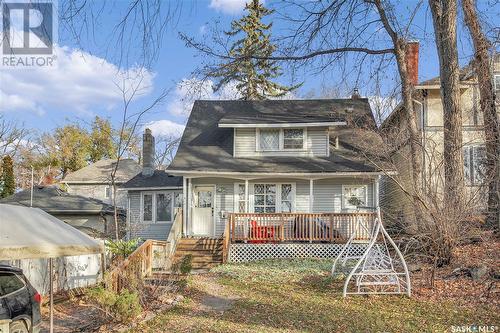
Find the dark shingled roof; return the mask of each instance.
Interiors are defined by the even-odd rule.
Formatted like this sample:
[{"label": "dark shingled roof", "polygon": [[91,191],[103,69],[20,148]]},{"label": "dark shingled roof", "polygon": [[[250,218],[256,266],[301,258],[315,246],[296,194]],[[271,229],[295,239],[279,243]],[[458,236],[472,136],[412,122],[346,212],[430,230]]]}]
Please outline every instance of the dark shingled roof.
[{"label": "dark shingled roof", "polygon": [[[256,173],[265,172],[288,173],[365,172],[376,172],[381,171],[367,159],[367,152],[379,161],[381,156],[375,156],[374,151],[382,145],[382,140],[376,131],[376,125],[367,99],[324,99],[322,100],[283,100],[261,101],[199,101],[195,102],[174,160],[168,168],[173,171],[218,172],[241,172]],[[323,116],[348,122],[348,126],[335,126],[330,137],[330,157],[253,157],[237,158],[233,157],[233,128],[218,128],[219,122],[223,119],[235,119],[247,117],[253,112],[260,114],[270,114],[273,110],[284,119],[286,112],[290,119],[297,119],[294,115],[295,109],[299,110],[302,123],[306,119],[314,119],[318,113]],[[334,140],[338,135],[340,148],[336,150]]]},{"label": "dark shingled roof", "polygon": [[[116,159],[103,159],[69,174],[63,179],[63,182],[68,183],[109,183],[112,171],[116,165]],[[121,159],[118,166],[116,176],[116,183],[126,182],[141,171],[141,167],[137,162],[132,159]]]},{"label": "dark shingled roof", "polygon": [[[113,206],[107,204],[102,201],[77,195],[69,194],[55,186],[34,186],[33,193],[33,207],[39,208],[49,213],[75,213],[88,214],[113,213]],[[23,190],[12,195],[6,198],[1,199],[0,203],[11,204],[15,204],[29,207],[31,191],[29,190]]]},{"label": "dark shingled roof", "polygon": [[170,175],[163,170],[155,170],[152,176],[144,176],[141,172],[120,187],[123,188],[128,189],[141,188],[154,188],[177,187],[182,187],[183,183],[182,177]]},{"label": "dark shingled roof", "polygon": [[[459,74],[459,80],[461,81],[465,81],[469,80],[473,77],[474,73],[474,69],[471,62],[469,64],[460,69]],[[438,76],[427,80],[423,81],[419,83],[419,85],[424,86],[440,85],[440,76]]]},{"label": "dark shingled roof", "polygon": [[[284,123],[326,122],[336,122],[345,120],[345,110],[360,106],[356,100],[348,99],[339,100],[333,105],[323,100],[273,100],[248,102],[238,101],[226,101],[226,103],[238,104],[237,109],[229,112],[220,119],[219,124],[261,124]],[[332,108],[338,109],[335,113]]]}]

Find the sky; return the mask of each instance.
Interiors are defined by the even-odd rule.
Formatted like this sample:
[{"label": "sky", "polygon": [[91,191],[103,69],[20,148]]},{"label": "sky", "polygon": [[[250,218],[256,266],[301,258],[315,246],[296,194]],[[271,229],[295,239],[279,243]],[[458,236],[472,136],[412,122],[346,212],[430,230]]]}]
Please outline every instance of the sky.
[{"label": "sky", "polygon": [[[149,104],[164,91],[169,91],[163,102],[145,115],[140,127],[150,127],[155,135],[180,135],[187,119],[192,102],[186,98],[189,89],[180,83],[198,82],[193,72],[199,66],[203,59],[195,50],[188,48],[179,37],[180,31],[199,40],[207,40],[215,24],[228,30],[231,21],[242,16],[245,0],[209,0],[170,2],[168,8],[173,11],[171,23],[162,36],[157,60],[147,69],[135,62],[134,49],[137,45],[136,41],[130,41],[131,55],[128,61],[120,61],[116,51],[117,46],[109,43],[112,38],[113,29],[127,8],[128,1],[120,0],[100,13],[100,7],[95,8],[100,15],[92,33],[88,29],[72,34],[65,26],[59,25],[59,34],[55,52],[57,59],[57,68],[22,69],[0,69],[0,112],[6,118],[40,132],[49,132],[56,127],[72,121],[89,123],[96,115],[110,119],[115,124],[119,122],[123,107],[119,85],[123,83],[125,78],[136,78],[127,80],[126,87],[137,86],[141,88],[141,93],[132,104],[132,110],[140,110]],[[424,80],[438,75],[438,63],[431,28],[430,14],[422,9],[415,18],[415,26],[421,41],[419,79]],[[335,70],[311,71],[304,70],[293,75],[287,73],[279,80],[286,85],[297,79],[304,84],[292,95],[297,98],[316,97],[324,89],[338,84],[338,74]],[[215,95],[206,84],[202,97],[206,99],[215,98],[230,98],[234,92],[233,86]],[[459,47],[460,60],[463,65],[471,58],[470,45],[461,43]],[[282,33],[288,28],[288,23],[276,17],[273,21],[273,32]],[[499,4],[488,11],[489,19],[498,22]],[[415,5],[416,1],[410,0],[399,2],[399,10],[404,11]],[[372,93],[359,86],[361,94],[365,96]],[[271,7],[277,2],[267,0],[265,4]],[[490,1],[484,0],[481,6],[488,8]],[[395,76],[394,67],[391,73],[387,73],[387,78]],[[59,0],[59,9],[63,8],[64,0]]]}]

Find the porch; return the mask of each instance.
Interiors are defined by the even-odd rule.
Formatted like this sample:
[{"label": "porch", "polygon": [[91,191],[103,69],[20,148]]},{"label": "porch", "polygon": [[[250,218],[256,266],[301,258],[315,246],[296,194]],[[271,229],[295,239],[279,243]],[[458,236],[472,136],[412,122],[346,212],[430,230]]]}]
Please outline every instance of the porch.
[{"label": "porch", "polygon": [[[335,258],[341,249],[341,244],[345,243],[354,233],[354,239],[358,244],[353,249],[355,255],[362,252],[369,240],[368,230],[371,230],[377,216],[377,212],[356,212],[354,213],[279,213],[269,214],[247,213],[231,213],[223,235],[223,262],[241,262],[274,258],[304,258],[308,257],[327,258]],[[364,228],[356,227],[360,225]]]}]

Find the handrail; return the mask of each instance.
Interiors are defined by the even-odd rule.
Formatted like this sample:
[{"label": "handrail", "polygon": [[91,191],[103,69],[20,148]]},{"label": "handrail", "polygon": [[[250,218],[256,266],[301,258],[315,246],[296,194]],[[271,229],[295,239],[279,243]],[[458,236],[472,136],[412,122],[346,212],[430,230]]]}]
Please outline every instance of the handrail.
[{"label": "handrail", "polygon": [[174,255],[177,245],[177,244],[182,235],[182,230],[183,212],[180,208],[176,210],[174,221],[168,235],[167,240],[168,248],[167,255],[168,259],[172,259],[170,258]]},{"label": "handrail", "polygon": [[223,263],[226,263],[228,259],[230,238],[230,233],[231,225],[235,217],[231,214],[229,217],[228,222],[225,226],[223,238],[223,247],[222,251],[223,257]]},{"label": "handrail", "polygon": [[121,263],[114,268],[109,273],[109,275],[111,286],[115,291],[120,291],[126,283],[124,280],[129,278],[130,276],[134,276],[140,279],[152,275],[153,257],[153,246],[160,246],[164,247],[168,244],[164,241],[152,240],[148,239],[142,244]]},{"label": "handrail", "polygon": [[[372,225],[377,216],[377,212],[357,212],[353,213],[230,213],[224,236],[224,241],[229,243],[240,242],[260,243],[265,242],[278,242],[303,241],[310,242],[344,242],[352,233],[359,221],[367,225]],[[362,229],[357,233],[355,239],[359,241],[369,241],[369,234]]]}]

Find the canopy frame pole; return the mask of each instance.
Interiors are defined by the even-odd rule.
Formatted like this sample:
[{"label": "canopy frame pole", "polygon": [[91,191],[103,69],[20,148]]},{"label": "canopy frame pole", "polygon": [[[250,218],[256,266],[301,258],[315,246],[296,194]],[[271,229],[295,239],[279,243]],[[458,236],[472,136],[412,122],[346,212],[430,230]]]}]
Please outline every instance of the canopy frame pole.
[{"label": "canopy frame pole", "polygon": [[49,308],[50,306],[49,315],[50,321],[49,325],[49,329],[50,333],[54,333],[53,314],[53,258],[49,258]]}]

